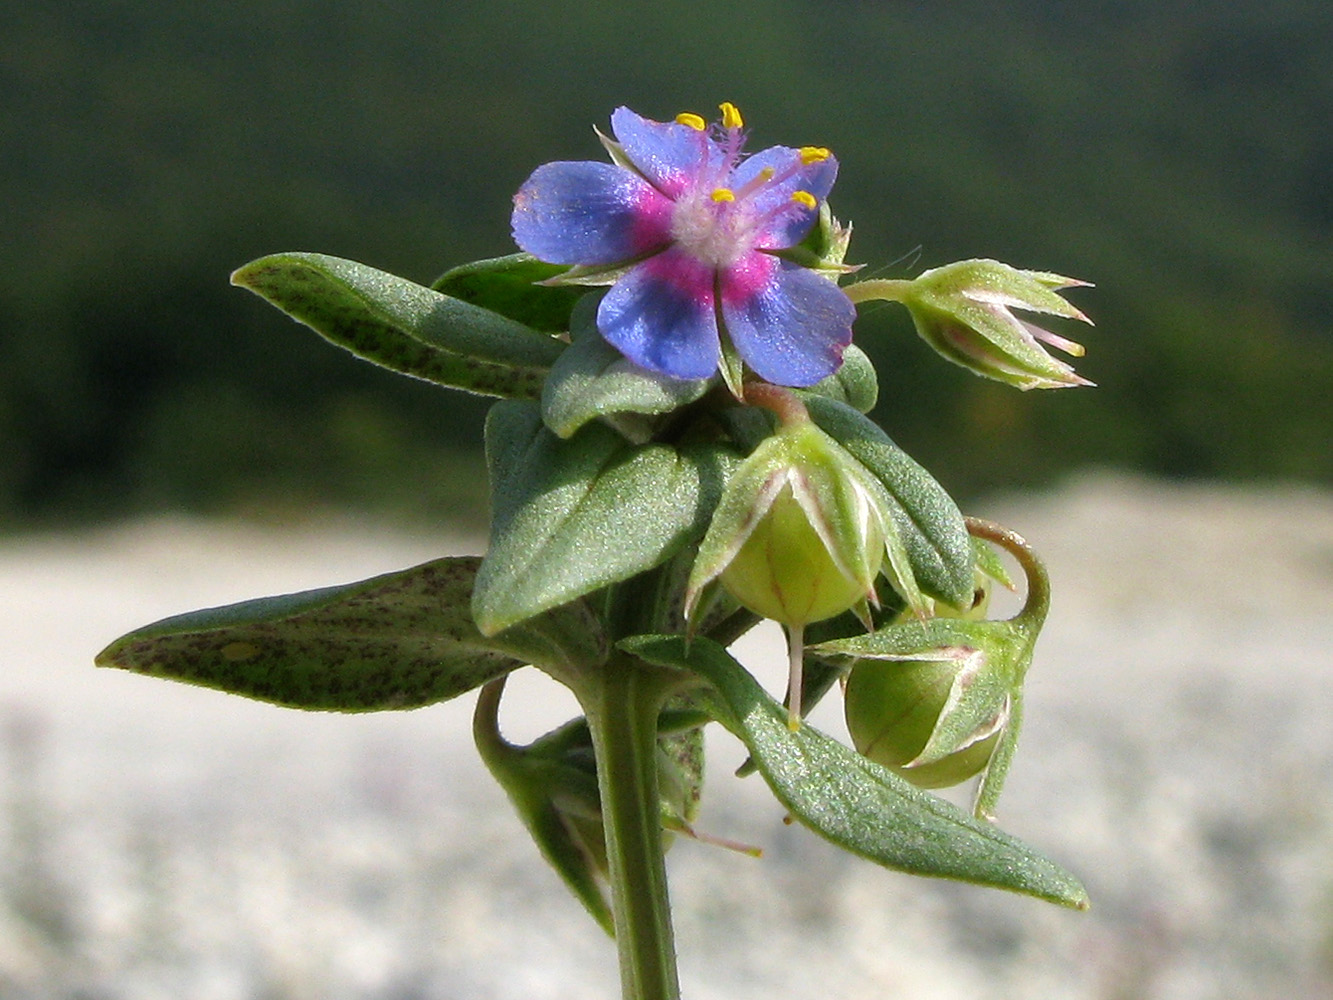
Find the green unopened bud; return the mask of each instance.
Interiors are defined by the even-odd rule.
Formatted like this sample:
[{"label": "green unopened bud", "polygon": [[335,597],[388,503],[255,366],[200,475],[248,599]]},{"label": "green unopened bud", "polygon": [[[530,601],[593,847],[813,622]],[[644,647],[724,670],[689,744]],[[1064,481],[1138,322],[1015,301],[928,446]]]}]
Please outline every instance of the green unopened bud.
[{"label": "green unopened bud", "polygon": [[[947,787],[981,774],[974,811],[985,818],[993,813],[1017,740],[1021,720],[1023,684],[1049,603],[1049,583],[1044,567],[1021,536],[988,522],[968,517],[968,528],[976,541],[979,589],[976,606],[964,609],[935,604],[935,617],[898,622],[864,635],[828,641],[811,648],[819,657],[846,669],[845,712],[849,733],[858,751],[920,787]],[[987,601],[984,591],[993,579],[1008,583],[1007,574],[986,543],[993,542],[1016,557],[1027,578],[1028,592],[1023,608],[1012,619],[992,620],[976,617]]]},{"label": "green unopened bud", "polygon": [[781,622],[787,630],[789,661],[788,694],[789,723],[794,729],[800,725],[804,626],[853,609],[868,623],[870,603],[876,601],[875,581],[882,570],[911,606],[924,609],[924,600],[889,512],[887,490],[861,463],[812,421],[798,398],[776,386],[747,387],[747,398],[774,410],[782,422],[777,434],[762,441],[737,469],[728,483],[701,546],[687,586],[685,610],[691,621],[703,588],[717,579],[742,604],[758,614]]},{"label": "green unopened bud", "polygon": [[[790,624],[802,624],[831,617],[865,599],[878,568],[861,552],[852,552],[852,560],[835,560],[789,484],[784,486],[721,576],[721,582],[738,601],[760,615]],[[883,545],[882,533],[872,519],[866,526],[864,549],[874,552]]]},{"label": "green unopened bud", "polygon": [[954,786],[982,772],[988,765],[1008,719],[1008,699],[1004,696],[991,717],[983,719],[953,751],[933,760],[924,753],[948,711],[960,700],[957,690],[975,683],[986,664],[986,652],[972,647],[960,646],[925,650],[920,658],[892,662],[861,660],[849,675],[845,693],[845,712],[848,729],[857,750],[922,788]]},{"label": "green unopened bud", "polygon": [[832,616],[874,597],[874,583],[885,561],[888,516],[880,487],[858,461],[809,420],[797,420],[762,442],[732,475],[704,538],[688,585],[687,610],[692,612],[702,588],[717,578],[737,600],[759,614],[797,628]]},{"label": "green unopened bud", "polygon": [[1075,373],[1071,366],[1047,353],[1044,343],[1075,357],[1083,356],[1083,346],[1019,318],[1013,309],[1089,322],[1089,318],[1055,292],[1059,289],[1084,286],[1088,283],[1050,273],[1019,270],[993,260],[969,260],[926,271],[908,285],[898,298],[909,308],[919,335],[944,357],[977,373],[1023,389],[1068,387],[1094,384]]}]

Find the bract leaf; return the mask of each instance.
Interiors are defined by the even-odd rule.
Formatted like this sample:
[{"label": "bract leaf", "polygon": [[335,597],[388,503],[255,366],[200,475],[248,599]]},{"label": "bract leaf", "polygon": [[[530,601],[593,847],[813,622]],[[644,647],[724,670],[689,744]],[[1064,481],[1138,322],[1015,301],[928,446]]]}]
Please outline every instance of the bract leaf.
[{"label": "bract leaf", "polygon": [[545,373],[564,349],[563,343],[492,311],[446,296],[410,281],[352,261],[317,254],[287,253],[265,257],[243,266],[232,275],[232,283],[250,289],[335,344],[382,367],[450,387],[499,397],[532,398],[538,396]]},{"label": "bract leaf", "polygon": [[877,374],[869,357],[853,343],[847,347],[844,353],[842,365],[837,372],[811,387],[808,391],[837,401],[866,414],[875,406],[878,396]]},{"label": "bract leaf", "polygon": [[635,365],[594,331],[592,335],[579,336],[553,366],[543,388],[542,399],[543,415],[547,426],[561,438],[569,438],[584,425],[598,417],[611,417],[630,413],[653,415],[667,413],[702,397],[710,387],[710,380],[680,380],[657,374]]},{"label": "bract leaf", "polygon": [[720,646],[698,636],[687,645],[679,636],[639,636],[620,642],[619,647],[649,662],[691,669],[708,682],[717,696],[717,719],[744,742],[776,797],[793,816],[836,845],[887,867],[921,875],[956,879],[1020,892],[1079,909],[1089,906],[1086,891],[1077,878],[1012,836],[911,785],[806,723],[793,733],[788,727],[788,713]]},{"label": "bract leaf", "polygon": [[451,557],[348,585],[255,600],[171,617],[137,630],[115,641],[98,655],[96,664],[202,685],[294,708],[353,712],[413,708],[452,698],[526,663],[541,662],[558,666],[605,657],[605,643],[592,612],[578,604],[491,638],[484,638],[471,621],[468,602],[480,560],[476,557]]},{"label": "bract leaf", "polygon": [[567,271],[567,266],[544,263],[526,252],[478,261],[456,267],[444,273],[430,286],[433,290],[500,314],[536,330],[554,332],[569,330],[571,309],[586,290],[575,287],[538,284]]},{"label": "bract leaf", "polygon": [[598,783],[590,745],[578,746],[578,737],[588,734],[582,719],[553,732],[526,747],[507,742],[499,731],[498,712],[503,684],[503,679],[483,688],[476,705],[473,724],[474,739],[483,762],[508,795],[519,816],[545,858],[605,932],[614,934],[613,913],[602,884],[606,863]]},{"label": "bract leaf", "polygon": [[922,591],[956,606],[970,605],[974,584],[974,556],[971,539],[957,505],[938,482],[889,438],[878,426],[853,408],[834,400],[806,393],[803,398],[814,421],[868,469],[886,488],[892,502],[888,505]]},{"label": "bract leaf", "polygon": [[490,545],[473,594],[473,610],[478,627],[489,635],[612,583],[616,583],[658,565],[702,532],[716,503],[732,452],[718,444],[677,447],[664,444],[632,445],[610,428],[593,423],[564,442],[545,426],[536,405],[506,401],[493,407],[487,422],[487,457],[492,482],[493,514]]}]

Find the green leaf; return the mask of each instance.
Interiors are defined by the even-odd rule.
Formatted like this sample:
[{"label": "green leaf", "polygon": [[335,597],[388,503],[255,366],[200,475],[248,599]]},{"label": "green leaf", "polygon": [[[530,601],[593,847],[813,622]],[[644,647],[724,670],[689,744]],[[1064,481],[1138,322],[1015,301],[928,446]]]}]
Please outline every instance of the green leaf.
[{"label": "green leaf", "polygon": [[607,864],[599,789],[586,721],[582,718],[555,730],[526,747],[510,743],[500,734],[498,714],[504,679],[485,686],[477,700],[473,723],[474,740],[484,764],[504,790],[546,860],[607,934],[614,934],[612,910],[602,886]]},{"label": "green leaf", "polygon": [[537,283],[564,273],[567,266],[544,263],[527,253],[517,253],[506,256],[478,261],[455,267],[439,277],[430,287],[436,291],[500,314],[535,330],[554,332],[569,330],[572,306],[586,293],[586,289],[570,286],[548,286]]},{"label": "green leaf", "polygon": [[847,405],[816,395],[806,395],[805,402],[815,423],[835,439],[885,485],[892,501],[889,506],[918,583],[925,592],[956,606],[969,606],[974,591],[974,551],[963,517],[951,497],[928,472],[907,455],[872,421]]},{"label": "green leaf", "polygon": [[543,415],[547,426],[561,438],[569,438],[582,427],[596,418],[632,414],[656,415],[670,412],[702,397],[710,389],[710,380],[680,380],[657,374],[635,365],[595,332],[577,338],[551,369],[542,394]]},{"label": "green leaf", "polygon": [[118,639],[98,655],[96,664],[202,685],[294,708],[354,712],[413,708],[452,698],[526,663],[559,665],[605,659],[606,645],[594,615],[584,606],[575,605],[491,638],[484,638],[469,618],[469,599],[480,560],[476,557],[451,557],[355,583],[198,611],[161,620]]},{"label": "green leaf", "polygon": [[490,634],[660,564],[702,531],[717,501],[731,452],[720,445],[675,447],[663,444],[632,445],[610,428],[596,424],[586,426],[568,441],[559,440],[543,423],[539,409],[530,403],[504,402],[493,407],[487,422],[487,458],[492,482],[493,514],[490,545],[473,593],[473,613],[482,632]]},{"label": "green leaf", "polygon": [[915,874],[954,879],[1016,891],[1082,910],[1089,906],[1086,891],[1076,877],[987,822],[976,820],[947,802],[917,788],[806,723],[793,733],[788,727],[788,715],[723,648],[701,637],[687,644],[680,637],[640,636],[621,642],[619,647],[649,662],[691,669],[708,681],[717,696],[717,718],[744,742],[776,797],[793,816],[835,844],[882,865]]},{"label": "green leaf", "polygon": [[385,368],[443,385],[486,395],[536,399],[546,372],[565,348],[562,343],[499,314],[447,296],[407,280],[352,261],[317,254],[289,253],[260,258],[234,272],[231,283],[251,290],[335,344]]},{"label": "green leaf", "polygon": [[808,391],[837,401],[864,413],[869,413],[876,403],[878,396],[877,374],[869,357],[853,343],[845,351],[842,365],[837,372],[813,386]]}]

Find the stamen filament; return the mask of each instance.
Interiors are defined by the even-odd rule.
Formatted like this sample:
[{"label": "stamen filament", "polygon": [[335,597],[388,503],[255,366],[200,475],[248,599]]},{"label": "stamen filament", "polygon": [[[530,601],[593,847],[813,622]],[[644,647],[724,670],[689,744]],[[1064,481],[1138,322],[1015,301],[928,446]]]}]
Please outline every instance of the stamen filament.
[{"label": "stamen filament", "polygon": [[765,167],[758,174],[735,192],[738,199],[746,198],[762,187],[771,182],[776,172],[773,167]]}]

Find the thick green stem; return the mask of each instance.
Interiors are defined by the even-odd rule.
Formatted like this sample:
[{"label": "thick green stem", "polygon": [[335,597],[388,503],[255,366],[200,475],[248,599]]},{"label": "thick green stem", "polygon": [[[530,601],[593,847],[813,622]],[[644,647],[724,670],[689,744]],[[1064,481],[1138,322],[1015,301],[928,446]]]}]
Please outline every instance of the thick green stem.
[{"label": "thick green stem", "polygon": [[666,879],[657,768],[658,715],[671,686],[663,672],[627,655],[613,660],[578,694],[588,720],[596,758],[624,1000],[679,1000],[679,989]]}]

